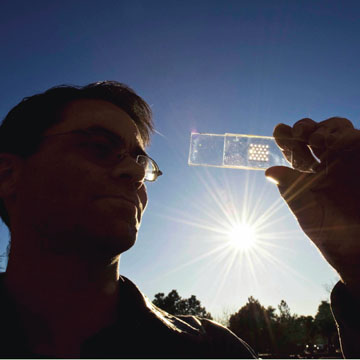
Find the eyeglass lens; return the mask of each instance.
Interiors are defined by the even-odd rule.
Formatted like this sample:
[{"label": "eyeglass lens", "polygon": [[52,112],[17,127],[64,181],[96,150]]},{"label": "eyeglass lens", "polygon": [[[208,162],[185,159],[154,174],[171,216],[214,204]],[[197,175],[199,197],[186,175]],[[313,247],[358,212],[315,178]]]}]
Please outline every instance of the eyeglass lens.
[{"label": "eyeglass lens", "polygon": [[155,181],[158,176],[156,168],[152,159],[144,155],[138,155],[137,160],[137,161],[145,170],[145,180],[150,181]]}]

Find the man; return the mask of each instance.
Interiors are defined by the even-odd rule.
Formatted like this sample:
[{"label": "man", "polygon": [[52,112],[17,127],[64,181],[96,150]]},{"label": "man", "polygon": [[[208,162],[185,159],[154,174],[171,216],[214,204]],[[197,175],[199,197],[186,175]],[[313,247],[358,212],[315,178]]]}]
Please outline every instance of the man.
[{"label": "man", "polygon": [[[134,244],[147,201],[145,181],[154,181],[162,173],[145,151],[153,128],[150,110],[146,103],[129,88],[117,82],[102,82],[82,87],[59,87],[25,99],[8,114],[0,128],[0,213],[11,232],[11,249],[7,270],[0,283],[0,316],[4,333],[0,339],[0,357],[6,357],[167,358],[202,357],[229,358],[254,357],[252,350],[241,340],[225,328],[208,320],[191,317],[174,317],[153,306],[130,281],[118,274],[119,256]],[[357,355],[356,340],[357,330],[347,312],[359,298],[358,271],[357,218],[353,212],[359,207],[354,200],[354,180],[349,186],[349,164],[340,161],[343,150],[352,149],[359,136],[347,120],[335,118],[319,124],[306,118],[291,128],[283,124],[275,129],[275,135],[286,156],[293,154],[295,170],[279,167],[269,169],[266,174],[278,183],[280,191],[306,232],[342,277],[334,292],[336,317],[344,334],[345,350],[351,356]],[[306,145],[313,145],[317,156],[322,160],[315,173],[306,173],[313,165],[313,158]],[[331,148],[325,142],[333,136]],[[348,189],[338,188],[346,183]],[[337,177],[339,168],[343,177]]]}]

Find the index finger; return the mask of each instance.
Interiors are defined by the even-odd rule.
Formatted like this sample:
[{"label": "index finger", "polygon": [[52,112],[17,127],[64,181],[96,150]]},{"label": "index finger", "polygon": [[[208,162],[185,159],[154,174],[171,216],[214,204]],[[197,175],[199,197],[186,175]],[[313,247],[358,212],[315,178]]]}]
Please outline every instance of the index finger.
[{"label": "index finger", "polygon": [[308,143],[309,136],[315,131],[318,125],[318,123],[313,120],[309,118],[303,118],[295,123],[293,126],[292,130],[292,134],[295,138],[303,141],[307,143]]},{"label": "index finger", "polygon": [[278,124],[275,128],[273,134],[276,142],[282,151],[287,160],[290,162],[294,169],[304,172],[312,171],[313,165],[317,163],[306,143],[302,140],[298,140],[294,138],[291,127],[287,125],[283,124]]}]

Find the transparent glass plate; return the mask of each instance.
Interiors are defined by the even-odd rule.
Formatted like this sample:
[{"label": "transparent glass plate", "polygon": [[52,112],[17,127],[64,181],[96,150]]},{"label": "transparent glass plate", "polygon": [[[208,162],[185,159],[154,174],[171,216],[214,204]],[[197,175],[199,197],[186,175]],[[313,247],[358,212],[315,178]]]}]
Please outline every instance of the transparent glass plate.
[{"label": "transparent glass plate", "polygon": [[281,151],[277,145],[273,137],[253,135],[237,134],[223,134],[191,133],[190,146],[188,164],[196,166],[206,166],[226,168],[232,168],[254,170],[265,170],[270,167],[278,165],[283,166],[291,166],[292,161],[288,162],[284,157]]}]

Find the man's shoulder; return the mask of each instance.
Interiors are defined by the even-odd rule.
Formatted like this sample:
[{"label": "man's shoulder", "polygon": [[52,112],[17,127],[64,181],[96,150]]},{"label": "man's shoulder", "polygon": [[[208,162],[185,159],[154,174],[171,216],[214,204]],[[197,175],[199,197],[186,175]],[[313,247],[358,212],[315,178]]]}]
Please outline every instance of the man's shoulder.
[{"label": "man's shoulder", "polygon": [[180,323],[185,323],[198,331],[200,336],[214,354],[219,354],[223,358],[239,357],[252,358],[256,358],[256,355],[249,345],[226,327],[212,320],[189,315],[174,316],[175,321],[178,325],[176,326],[182,327]]}]

